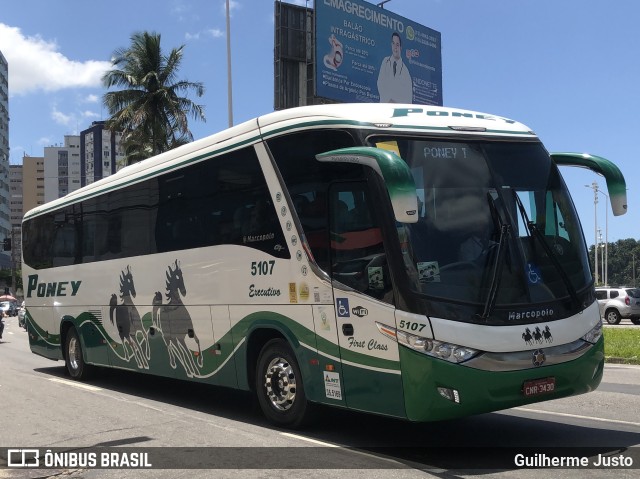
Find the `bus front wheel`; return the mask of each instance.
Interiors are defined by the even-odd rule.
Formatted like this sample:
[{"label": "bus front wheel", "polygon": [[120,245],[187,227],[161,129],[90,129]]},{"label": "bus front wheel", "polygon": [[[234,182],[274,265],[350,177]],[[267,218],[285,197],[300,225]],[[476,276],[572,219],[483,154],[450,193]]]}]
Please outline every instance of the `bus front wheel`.
[{"label": "bus front wheel", "polygon": [[294,354],[287,342],[281,339],[272,339],[263,346],[257,362],[256,381],[256,392],[261,409],[268,420],[277,426],[291,428],[299,428],[307,423],[310,413],[310,406],[306,398],[300,370]]},{"label": "bus front wheel", "polygon": [[84,362],[81,344],[79,337],[75,329],[73,327],[67,332],[65,343],[65,362],[67,371],[72,378],[78,380],[85,380],[89,378],[93,370],[92,366]]}]

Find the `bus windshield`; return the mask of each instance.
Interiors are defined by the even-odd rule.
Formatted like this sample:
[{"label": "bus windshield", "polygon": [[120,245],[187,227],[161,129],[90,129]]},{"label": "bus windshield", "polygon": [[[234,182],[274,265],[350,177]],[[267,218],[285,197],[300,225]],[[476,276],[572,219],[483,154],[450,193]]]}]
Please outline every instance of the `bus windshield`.
[{"label": "bus windshield", "polygon": [[410,285],[413,290],[424,295],[450,301],[477,304],[486,316],[488,306],[503,307],[519,304],[548,303],[569,298],[576,300],[576,293],[589,285],[592,280],[581,226],[565,185],[556,166],[539,142],[445,141],[398,137],[376,137],[371,140],[374,146],[393,150],[407,162],[415,179],[419,209],[419,221],[414,224],[397,224],[399,240]]}]

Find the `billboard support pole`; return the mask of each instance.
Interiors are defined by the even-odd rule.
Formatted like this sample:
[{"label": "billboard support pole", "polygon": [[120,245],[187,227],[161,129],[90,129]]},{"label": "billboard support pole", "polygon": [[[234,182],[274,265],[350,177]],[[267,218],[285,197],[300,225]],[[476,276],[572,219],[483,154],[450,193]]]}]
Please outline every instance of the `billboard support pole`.
[{"label": "billboard support pole", "polygon": [[228,94],[228,119],[229,127],[233,126],[233,119],[232,96],[232,86],[231,63],[231,56],[230,33],[230,19],[229,4],[229,0],[226,0],[226,26],[227,60],[227,72]]}]

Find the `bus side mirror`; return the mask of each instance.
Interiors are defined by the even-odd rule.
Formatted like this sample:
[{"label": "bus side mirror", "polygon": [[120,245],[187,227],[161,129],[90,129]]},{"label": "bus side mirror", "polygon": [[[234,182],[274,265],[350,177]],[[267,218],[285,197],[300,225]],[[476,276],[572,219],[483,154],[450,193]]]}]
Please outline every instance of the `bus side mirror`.
[{"label": "bus side mirror", "polygon": [[393,152],[373,147],[351,147],[329,151],[316,155],[316,159],[321,162],[354,163],[361,164],[374,170],[383,180],[392,205],[396,221],[403,223],[416,223],[418,219],[418,203],[415,182],[408,166],[405,161]]},{"label": "bus side mirror", "polygon": [[624,177],[618,167],[613,163],[605,158],[585,153],[551,153],[551,159],[559,166],[573,166],[586,168],[604,177],[606,181],[612,210],[615,217],[627,213],[627,204],[626,183]]}]

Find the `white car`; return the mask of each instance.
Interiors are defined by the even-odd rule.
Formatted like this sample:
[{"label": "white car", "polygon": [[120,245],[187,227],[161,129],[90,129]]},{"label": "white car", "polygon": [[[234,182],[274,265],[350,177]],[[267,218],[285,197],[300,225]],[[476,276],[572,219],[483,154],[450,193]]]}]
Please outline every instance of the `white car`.
[{"label": "white car", "polygon": [[626,288],[598,287],[596,290],[596,296],[599,306],[601,316],[611,325],[619,324],[622,318],[629,318],[633,324],[640,325],[640,289],[634,288]]}]

